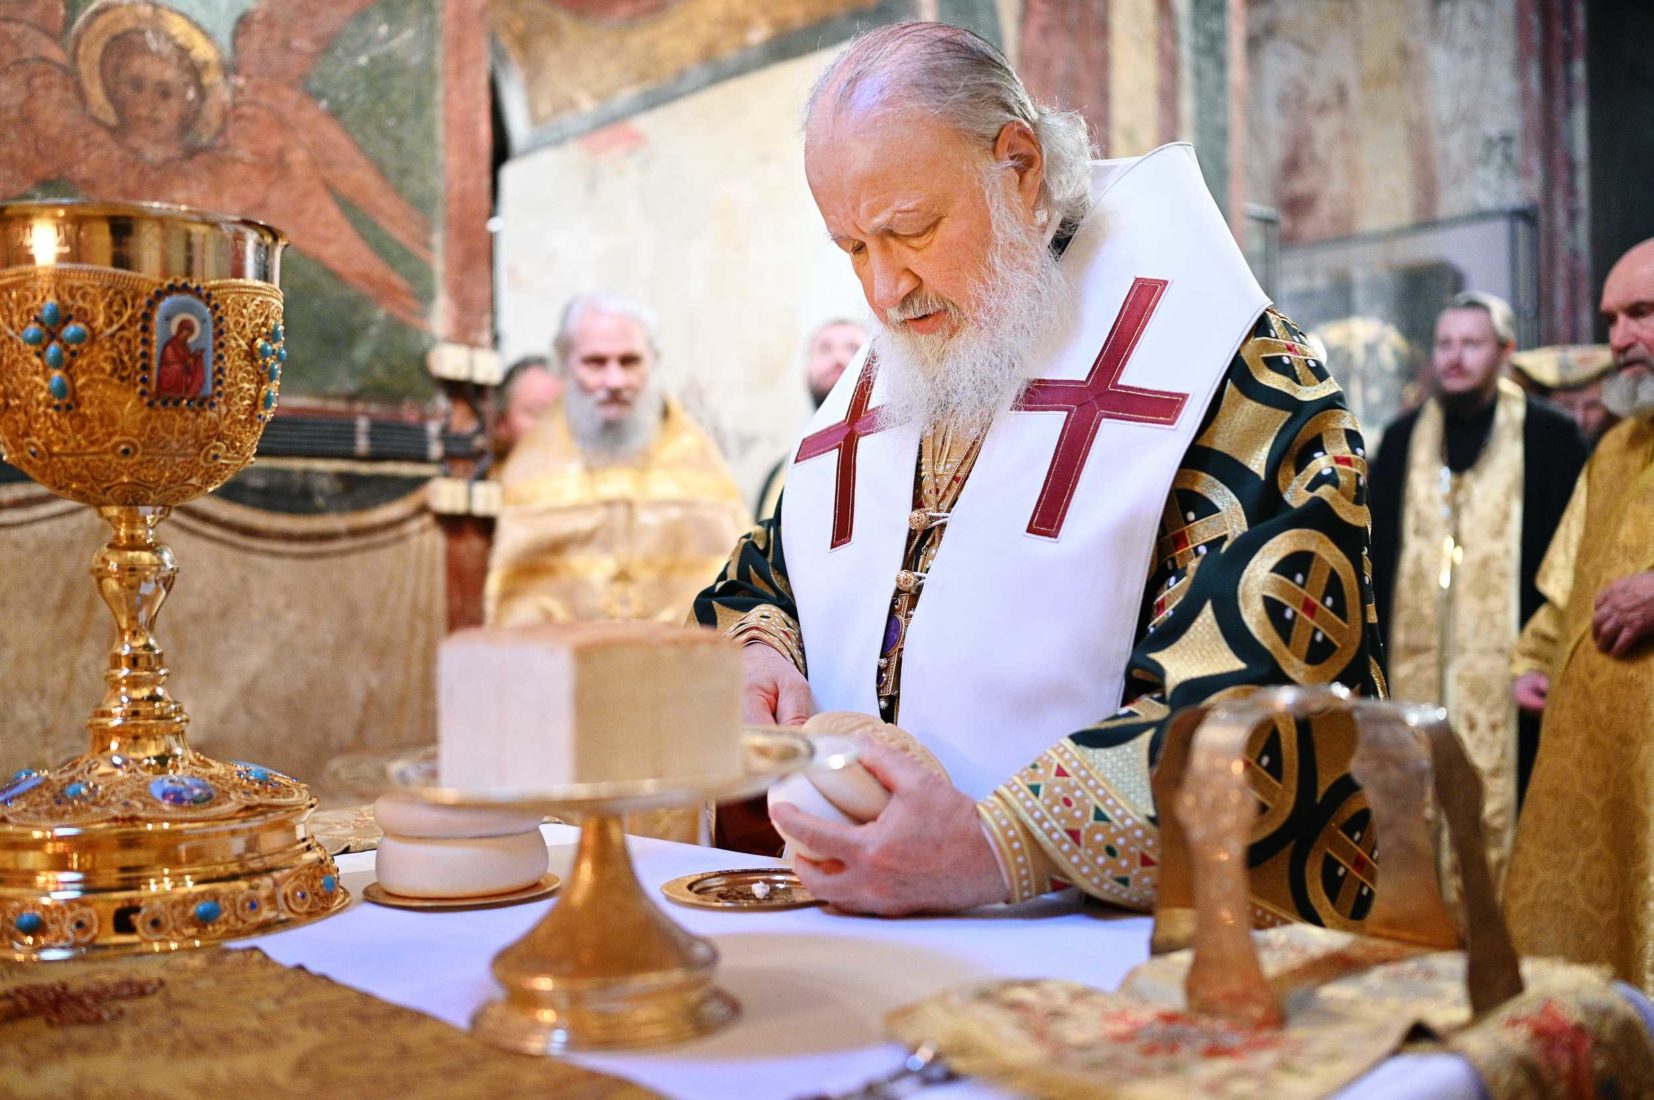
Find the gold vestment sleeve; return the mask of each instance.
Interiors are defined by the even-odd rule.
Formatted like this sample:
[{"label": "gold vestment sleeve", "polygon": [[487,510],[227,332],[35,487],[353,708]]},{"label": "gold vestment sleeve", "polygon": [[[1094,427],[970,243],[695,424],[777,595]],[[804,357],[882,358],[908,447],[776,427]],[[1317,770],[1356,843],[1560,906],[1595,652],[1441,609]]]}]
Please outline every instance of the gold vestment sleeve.
[{"label": "gold vestment sleeve", "polygon": [[725,636],[743,644],[765,644],[787,657],[802,674],[807,674],[799,624],[793,616],[773,605],[761,605],[743,614],[724,631]]},{"label": "gold vestment sleeve", "polygon": [[1037,837],[1021,820],[1013,810],[1014,805],[1001,790],[997,790],[978,803],[978,811],[983,827],[1009,888],[1008,901],[1013,904],[1047,893],[1054,889],[1051,879],[1052,865]]},{"label": "gold vestment sleeve", "polygon": [[1512,678],[1531,672],[1553,673],[1563,642],[1563,609],[1569,602],[1580,541],[1583,537],[1587,507],[1587,482],[1583,473],[1568,503],[1536,576],[1536,585],[1546,601],[1524,627],[1514,648],[1511,665]]}]

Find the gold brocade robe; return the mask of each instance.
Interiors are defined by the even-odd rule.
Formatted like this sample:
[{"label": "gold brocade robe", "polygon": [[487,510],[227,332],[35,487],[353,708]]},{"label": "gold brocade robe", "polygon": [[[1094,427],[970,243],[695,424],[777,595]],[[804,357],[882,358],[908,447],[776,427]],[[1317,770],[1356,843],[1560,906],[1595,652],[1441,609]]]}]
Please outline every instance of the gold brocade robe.
[{"label": "gold brocade robe", "polygon": [[1540,751],[1524,807],[1506,889],[1506,913],[1519,952],[1610,965],[1620,978],[1654,990],[1654,643],[1645,641],[1625,657],[1611,657],[1597,650],[1591,630],[1596,595],[1610,582],[1654,568],[1654,423],[1631,419],[1606,434],[1591,457],[1538,577],[1548,603],[1525,631],[1517,665],[1530,664],[1547,631],[1554,637]]},{"label": "gold brocade robe", "polygon": [[590,465],[573,440],[561,406],[551,409],[510,455],[501,473],[502,509],[496,528],[485,595],[485,612],[488,623],[503,626],[604,619],[635,619],[683,623],[697,593],[721,568],[729,547],[751,523],[738,490],[710,437],[670,400],[656,441],[638,458],[609,465]]},{"label": "gold brocade robe", "polygon": [[1389,685],[1394,699],[1443,705],[1483,782],[1483,825],[1490,868],[1496,891],[1502,883],[1515,835],[1517,803],[1517,716],[1510,688],[1509,655],[1520,630],[1520,565],[1523,516],[1525,394],[1511,382],[1500,381],[1489,438],[1475,464],[1444,485],[1443,412],[1433,399],[1421,409],[1408,449],[1400,557],[1396,572],[1394,609],[1390,626]]}]

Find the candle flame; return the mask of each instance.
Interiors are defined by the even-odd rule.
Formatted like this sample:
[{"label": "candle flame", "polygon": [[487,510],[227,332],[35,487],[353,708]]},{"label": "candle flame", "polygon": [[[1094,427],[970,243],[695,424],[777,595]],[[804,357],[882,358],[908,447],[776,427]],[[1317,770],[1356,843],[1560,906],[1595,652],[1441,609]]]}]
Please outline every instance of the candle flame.
[{"label": "candle flame", "polygon": [[41,220],[33,223],[31,230],[31,249],[36,265],[46,265],[55,263],[58,252],[58,238],[55,226],[51,221]]}]

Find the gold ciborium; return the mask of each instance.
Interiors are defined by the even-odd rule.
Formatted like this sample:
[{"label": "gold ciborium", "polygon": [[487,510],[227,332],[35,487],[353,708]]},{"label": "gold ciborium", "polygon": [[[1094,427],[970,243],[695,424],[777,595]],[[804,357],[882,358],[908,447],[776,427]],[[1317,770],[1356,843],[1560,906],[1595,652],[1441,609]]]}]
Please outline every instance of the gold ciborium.
[{"label": "gold ciborium", "polygon": [[423,787],[417,794],[438,805],[540,811],[580,825],[580,838],[573,868],[548,914],[527,934],[495,956],[492,969],[503,995],[476,1012],[471,1028],[483,1040],[515,1052],[538,1055],[675,1043],[719,1029],[738,1017],[740,1005],[714,983],[718,953],[714,945],[683,930],[641,889],[626,844],[622,821],[628,813],[744,799],[760,793],[782,777],[805,768],[839,769],[856,760],[853,753],[816,754],[813,744],[796,731],[763,727],[744,732],[742,773],[688,778],[571,784],[557,789],[476,791]]},{"label": "gold ciborium", "polygon": [[165,688],[169,669],[151,631],[178,570],[173,553],[156,540],[155,528],[172,507],[212,491],[248,463],[276,404],[285,349],[278,262],[286,239],[260,223],[182,208],[147,204],[33,202],[0,205],[0,446],[7,460],[54,493],[97,508],[114,533],[92,562],[92,576],[117,622],[118,638],[109,658],[104,699],[91,711],[88,752],[46,772],[24,770],[0,782],[0,939],[18,959],[54,959],[117,951],[171,951],[259,933],[332,913],[348,901],[331,858],[303,830],[315,802],[301,783],[256,764],[219,762],[192,751],[186,739],[187,713]]}]

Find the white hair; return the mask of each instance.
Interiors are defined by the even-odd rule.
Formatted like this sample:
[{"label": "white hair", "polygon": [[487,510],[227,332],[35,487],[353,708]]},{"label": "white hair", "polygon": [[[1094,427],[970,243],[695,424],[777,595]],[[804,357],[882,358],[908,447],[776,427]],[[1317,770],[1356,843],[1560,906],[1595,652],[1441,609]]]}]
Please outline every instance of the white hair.
[{"label": "white hair", "polygon": [[[924,430],[950,423],[968,430],[981,430],[1010,405],[1026,383],[1040,351],[1072,304],[1070,288],[1040,231],[1017,220],[1003,190],[986,187],[994,242],[977,299],[966,312],[961,305],[921,290],[915,292],[879,320],[872,344],[885,385],[884,416],[888,424],[917,424]],[[955,325],[947,336],[923,336],[904,330],[899,322],[934,311],[946,312]]]},{"label": "white hair", "polygon": [[1514,311],[1507,301],[1497,296],[1481,292],[1468,291],[1455,295],[1449,301],[1442,311],[1469,309],[1479,309],[1488,315],[1495,338],[1500,344],[1514,347],[1517,341]]},{"label": "white hair", "polygon": [[883,26],[858,36],[830,65],[811,92],[805,111],[806,129],[819,107],[828,102],[834,110],[890,103],[916,107],[939,116],[990,151],[1005,124],[1021,121],[1033,131],[1043,153],[1044,171],[1040,197],[1041,207],[1056,218],[1058,233],[1071,234],[1090,210],[1090,161],[1096,153],[1084,119],[1078,112],[1058,110],[1036,103],[1004,56],[993,44],[965,29],[941,23],[908,22]]},{"label": "white hair", "polygon": [[643,334],[652,359],[659,361],[658,319],[653,311],[634,299],[610,293],[591,293],[574,296],[565,306],[551,346],[559,369],[566,370],[573,347],[574,333],[581,319],[590,313],[624,317],[634,322]]}]

